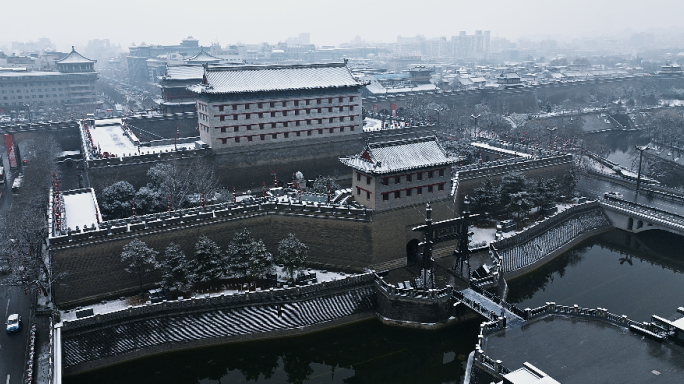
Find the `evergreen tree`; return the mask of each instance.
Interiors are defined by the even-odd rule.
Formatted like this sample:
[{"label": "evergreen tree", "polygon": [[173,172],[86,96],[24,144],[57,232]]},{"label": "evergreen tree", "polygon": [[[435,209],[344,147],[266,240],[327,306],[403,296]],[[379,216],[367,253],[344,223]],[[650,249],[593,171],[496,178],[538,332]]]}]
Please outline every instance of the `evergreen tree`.
[{"label": "evergreen tree", "polygon": [[507,211],[512,214],[517,214],[518,218],[520,218],[522,214],[527,214],[532,207],[532,202],[529,195],[526,191],[520,191],[522,192],[515,193],[510,196],[510,200],[506,207]]},{"label": "evergreen tree", "polygon": [[262,277],[268,273],[272,273],[274,260],[272,254],[268,252],[263,242],[252,238],[250,233],[246,228],[236,233],[230,245],[226,258],[226,269],[231,272],[234,276],[241,277],[245,276]]},{"label": "evergreen tree", "polygon": [[531,192],[531,198],[533,205],[540,208],[545,205],[552,203],[558,198],[559,187],[554,178],[547,178],[539,177],[535,182]]},{"label": "evergreen tree", "polygon": [[575,166],[573,166],[564,174],[560,184],[560,191],[565,194],[566,197],[572,197],[575,191],[577,183],[577,170]]},{"label": "evergreen tree", "polygon": [[146,243],[136,238],[128,244],[124,246],[121,255],[121,260],[125,265],[125,270],[130,273],[136,274],[139,280],[140,291],[140,295],[143,296],[143,284],[144,278],[156,268],[157,264],[156,257],[158,252],[148,247]]},{"label": "evergreen tree", "polygon": [[148,187],[141,187],[135,195],[134,200],[136,204],[136,213],[140,215],[164,211],[167,208],[166,203],[159,192],[155,190]]},{"label": "evergreen tree", "polygon": [[181,291],[186,291],[191,287],[194,277],[192,272],[194,269],[194,263],[185,255],[180,246],[171,242],[164,252],[164,258],[160,264],[162,275],[161,286],[165,288],[175,288]]},{"label": "evergreen tree", "polygon": [[499,205],[500,195],[499,188],[495,187],[491,179],[487,177],[480,187],[475,189],[472,198],[472,207],[473,213],[492,212],[496,211]]},{"label": "evergreen tree", "polygon": [[117,219],[132,216],[132,206],[131,202],[134,201],[136,192],[134,188],[129,182],[123,181],[119,181],[103,189],[102,193],[99,197],[101,210],[104,216],[108,219]]},{"label": "evergreen tree", "polygon": [[511,200],[512,195],[521,192],[525,190],[525,186],[526,182],[525,177],[521,172],[511,171],[502,177],[501,192],[500,202],[502,206],[507,207]]},{"label": "evergreen tree", "polygon": [[280,241],[278,249],[278,255],[276,262],[283,265],[284,271],[288,274],[290,278],[294,278],[295,274],[304,268],[306,260],[308,256],[308,247],[303,243],[291,232],[286,238]]},{"label": "evergreen tree", "polygon": [[266,275],[274,272],[274,259],[272,254],[267,249],[262,240],[256,240],[251,245],[251,254],[249,266],[249,275],[258,278],[264,278]]},{"label": "evergreen tree", "polygon": [[195,255],[193,272],[196,282],[204,282],[218,279],[224,274],[223,259],[223,253],[216,243],[202,234],[195,245]]}]

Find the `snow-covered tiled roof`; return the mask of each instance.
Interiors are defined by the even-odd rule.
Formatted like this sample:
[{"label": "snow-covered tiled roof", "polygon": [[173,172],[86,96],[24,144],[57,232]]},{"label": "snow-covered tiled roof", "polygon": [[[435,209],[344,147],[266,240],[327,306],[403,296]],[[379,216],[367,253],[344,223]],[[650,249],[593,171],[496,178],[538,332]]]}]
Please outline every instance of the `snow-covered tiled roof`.
[{"label": "snow-covered tiled roof", "polygon": [[360,154],[345,158],[339,158],[342,163],[363,172],[373,174],[383,174],[408,170],[452,164],[458,161],[458,158],[449,156],[439,143],[435,136],[415,138],[373,143],[369,143],[364,151]]},{"label": "snow-covered tiled roof", "polygon": [[199,85],[188,88],[196,93],[213,94],[238,93],[276,91],[298,89],[317,89],[330,88],[357,87],[364,84],[355,80],[345,63],[332,63],[328,64],[286,65],[247,66],[231,67],[220,66],[205,68],[205,81]]},{"label": "snow-covered tiled roof", "polygon": [[95,63],[97,61],[95,60],[91,60],[86,58],[77,52],[75,50],[73,46],[72,47],[72,51],[66,56],[60,60],[55,61],[56,63],[65,64],[91,63]]},{"label": "snow-covered tiled roof", "polygon": [[167,80],[192,80],[197,79],[199,84],[202,80],[204,73],[204,67],[197,65],[183,65],[179,66],[169,66],[166,70],[166,74],[162,76],[162,79]]},{"label": "snow-covered tiled roof", "polygon": [[202,49],[200,52],[193,56],[185,60],[188,62],[217,62],[221,60],[220,58],[213,56]]}]

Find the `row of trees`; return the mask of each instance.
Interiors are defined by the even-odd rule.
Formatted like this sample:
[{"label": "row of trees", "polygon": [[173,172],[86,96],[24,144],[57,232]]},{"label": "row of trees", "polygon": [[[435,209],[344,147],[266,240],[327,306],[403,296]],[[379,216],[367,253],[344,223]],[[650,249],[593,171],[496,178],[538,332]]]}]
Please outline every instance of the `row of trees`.
[{"label": "row of trees", "polygon": [[[21,151],[22,159],[27,160],[29,166],[22,166],[23,176],[23,185],[20,192],[13,197],[13,202],[5,209],[0,217],[0,255],[8,265],[11,270],[11,276],[3,281],[3,285],[22,286],[26,288],[32,288],[41,287],[45,293],[50,279],[55,280],[48,261],[43,254],[43,250],[49,229],[47,225],[46,215],[48,202],[48,192],[54,176],[58,175],[58,165],[54,160],[62,150],[54,135],[49,134],[21,142]],[[10,193],[8,187],[5,193]],[[20,176],[15,173],[15,177]]]},{"label": "row of trees", "polygon": [[115,219],[131,216],[134,203],[137,215],[166,211],[170,205],[172,209],[185,208],[196,204],[200,196],[204,195],[206,199],[229,198],[224,194],[219,193],[219,183],[212,166],[206,159],[196,158],[190,162],[184,163],[177,161],[172,161],[158,164],[150,168],[147,173],[149,180],[148,184],[136,191],[132,184],[126,181],[119,181],[103,189],[99,195],[102,214],[108,219]]},{"label": "row of trees", "polygon": [[188,291],[194,284],[214,282],[226,277],[249,277],[260,279],[275,271],[275,264],[282,264],[285,272],[291,279],[304,268],[308,255],[308,247],[291,233],[279,242],[278,251],[275,256],[268,251],[263,241],[254,239],[246,228],[237,232],[226,250],[222,250],[216,243],[204,235],[200,236],[194,247],[194,254],[190,257],[186,255],[178,244],[170,243],[159,258],[159,253],[137,238],[124,246],[121,256],[126,271],[137,276],[142,296],[145,277],[157,270],[161,276],[160,285],[165,288],[175,288],[181,291]]},{"label": "row of trees", "polygon": [[[192,162],[186,163],[175,161],[160,163],[150,168],[147,173],[149,181],[146,185],[136,190],[132,184],[126,181],[118,181],[104,188],[98,195],[101,211],[106,220],[125,218],[132,216],[134,205],[136,215],[141,215],[166,211],[170,208],[175,210],[199,205],[202,195],[207,202],[218,203],[232,201],[234,191],[221,188],[212,166],[206,159],[196,158]],[[329,185],[331,192],[341,188],[334,178],[330,176],[318,176],[310,189],[313,193],[326,193]],[[307,185],[301,172],[296,172],[297,180],[303,188]]]},{"label": "row of trees", "polygon": [[570,193],[574,192],[575,182],[574,172],[572,169],[558,181],[554,178],[548,178],[540,177],[528,182],[522,173],[513,171],[503,176],[500,186],[495,186],[491,178],[486,178],[480,187],[475,189],[471,201],[471,210],[475,213],[482,213],[487,212],[492,213],[505,211],[510,214],[514,214],[519,217],[536,207],[540,208],[553,203],[557,201],[563,193]]}]

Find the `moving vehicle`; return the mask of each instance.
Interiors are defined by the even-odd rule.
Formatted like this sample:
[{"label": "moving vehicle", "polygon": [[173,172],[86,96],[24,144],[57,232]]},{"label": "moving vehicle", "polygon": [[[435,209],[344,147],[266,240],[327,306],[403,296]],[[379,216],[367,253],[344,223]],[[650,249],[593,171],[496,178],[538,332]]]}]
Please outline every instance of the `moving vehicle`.
[{"label": "moving vehicle", "polygon": [[17,314],[11,314],[10,316],[9,314],[6,324],[6,329],[7,333],[12,333],[17,332],[20,330],[21,326],[21,318],[22,317]]},{"label": "moving vehicle", "polygon": [[0,168],[0,184],[5,184],[6,179],[5,176],[4,168],[1,165]]},{"label": "moving vehicle", "polygon": [[604,194],[604,198],[610,198],[619,199],[623,199],[623,195],[621,193],[617,192],[607,192]]},{"label": "moving vehicle", "polygon": [[13,194],[15,194],[19,193],[23,184],[23,175],[20,175],[16,177],[13,182],[12,189]]}]

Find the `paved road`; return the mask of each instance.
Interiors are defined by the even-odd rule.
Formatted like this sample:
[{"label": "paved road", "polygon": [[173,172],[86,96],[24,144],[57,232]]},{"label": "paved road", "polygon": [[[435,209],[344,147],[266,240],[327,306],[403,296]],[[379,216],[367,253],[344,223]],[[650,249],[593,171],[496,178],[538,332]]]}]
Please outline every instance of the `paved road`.
[{"label": "paved road", "polygon": [[578,189],[591,198],[602,198],[605,192],[613,191],[620,192],[623,196],[625,200],[656,208],[681,215],[684,214],[684,203],[662,199],[656,195],[652,198],[649,198],[642,193],[637,196],[635,191],[635,187],[628,187],[600,179],[583,177],[578,184]]},{"label": "paved road", "polygon": [[[2,318],[2,325],[3,329],[0,333],[0,383],[18,384],[22,382],[25,370],[30,324],[31,320],[30,315],[30,303],[29,296],[25,295],[22,288],[0,286],[0,310]],[[22,318],[22,328],[18,333],[8,334],[4,331],[7,316],[13,313],[18,313]]]}]

